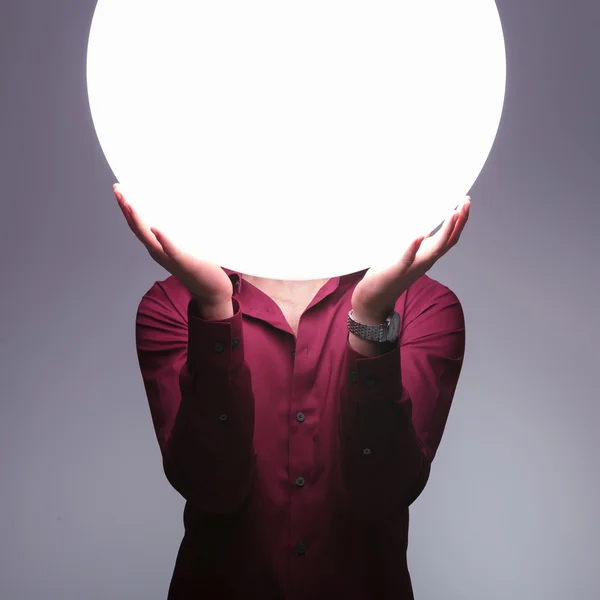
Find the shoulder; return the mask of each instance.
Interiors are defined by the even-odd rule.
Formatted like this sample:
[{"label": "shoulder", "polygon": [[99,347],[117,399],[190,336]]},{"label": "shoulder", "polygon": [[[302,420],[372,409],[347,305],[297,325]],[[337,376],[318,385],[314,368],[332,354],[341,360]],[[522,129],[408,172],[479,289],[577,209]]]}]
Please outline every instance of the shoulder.
[{"label": "shoulder", "polygon": [[415,281],[415,283],[407,290],[407,302],[417,302],[426,304],[434,301],[443,300],[455,302],[459,302],[458,297],[450,288],[439,281],[426,274]]},{"label": "shoulder", "polygon": [[456,294],[447,286],[427,275],[423,275],[406,292],[404,309],[407,322],[421,320],[439,316],[454,327],[464,327],[464,315],[461,303]]},{"label": "shoulder", "polygon": [[138,314],[159,311],[163,313],[175,313],[182,317],[187,319],[187,309],[191,296],[188,290],[174,276],[170,276],[163,280],[156,281],[143,296],[138,307]]}]

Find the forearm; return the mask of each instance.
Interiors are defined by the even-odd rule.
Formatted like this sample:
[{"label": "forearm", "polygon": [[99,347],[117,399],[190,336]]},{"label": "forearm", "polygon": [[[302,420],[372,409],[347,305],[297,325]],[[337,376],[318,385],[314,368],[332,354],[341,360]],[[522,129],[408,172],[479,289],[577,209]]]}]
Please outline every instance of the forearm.
[{"label": "forearm", "polygon": [[[362,339],[349,332],[348,379],[342,393],[341,401],[340,456],[345,483],[355,509],[366,518],[375,520],[385,517],[399,508],[410,504],[419,493],[427,478],[426,460],[411,421],[411,401],[402,385],[398,342],[375,342]],[[354,307],[352,316],[357,322],[372,325],[382,324],[389,314],[377,314]]]},{"label": "forearm", "polygon": [[231,385],[212,375],[201,375],[194,381],[186,374],[182,374],[182,388],[183,396],[171,437],[168,442],[164,456],[165,474],[175,489],[205,512],[213,514],[228,514],[234,512],[241,506],[248,495],[254,475],[254,452],[253,445],[254,423],[254,401],[251,390],[249,369],[245,366],[234,375]]},{"label": "forearm", "polygon": [[345,485],[354,509],[366,520],[373,521],[384,520],[392,514],[409,506],[421,492],[429,476],[429,463],[410,420],[410,401],[403,393],[394,396],[384,393],[363,395],[357,403],[351,386],[362,384],[358,380],[343,391],[341,400],[343,413],[340,435],[340,458]]},{"label": "forearm", "polygon": [[[460,302],[451,291],[430,281],[425,288],[415,289],[413,298],[407,298],[407,306],[395,308],[405,315],[411,312],[410,303],[419,301],[420,305],[403,324],[401,338],[391,350],[383,352],[384,346],[359,346],[350,336],[346,353],[347,379],[342,388],[340,402],[340,460],[347,490],[355,509],[367,519],[378,519],[409,506],[423,490],[429,477],[430,469],[443,433],[463,363],[465,344],[465,322]],[[355,307],[356,320],[382,324],[388,314],[370,314]],[[428,299],[423,301],[418,294]]]},{"label": "forearm", "polygon": [[179,380],[182,399],[165,457],[165,468],[169,468],[173,486],[188,499],[192,499],[207,512],[224,514],[235,511],[247,497],[254,474],[254,402],[250,371],[244,360],[240,305],[229,302],[227,306],[208,307],[192,300],[189,307],[189,340],[188,359],[181,372]]}]

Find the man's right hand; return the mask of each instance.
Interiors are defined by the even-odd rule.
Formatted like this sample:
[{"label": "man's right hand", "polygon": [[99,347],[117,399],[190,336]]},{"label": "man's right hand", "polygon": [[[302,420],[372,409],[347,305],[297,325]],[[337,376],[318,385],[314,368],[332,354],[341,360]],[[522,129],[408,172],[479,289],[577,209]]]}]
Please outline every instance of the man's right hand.
[{"label": "man's right hand", "polygon": [[207,318],[217,320],[227,316],[222,316],[232,311],[231,299],[233,292],[233,287],[229,277],[220,266],[200,260],[182,251],[159,230],[147,226],[132,207],[127,202],[120,190],[118,184],[114,184],[113,189],[119,205],[130,228],[136,236],[144,245],[153,259],[182,283],[188,290]]}]

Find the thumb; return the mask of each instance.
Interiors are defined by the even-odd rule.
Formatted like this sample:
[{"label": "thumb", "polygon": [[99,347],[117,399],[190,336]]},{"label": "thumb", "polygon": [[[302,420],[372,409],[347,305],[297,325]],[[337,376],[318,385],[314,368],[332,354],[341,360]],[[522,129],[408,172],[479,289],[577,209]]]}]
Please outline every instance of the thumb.
[{"label": "thumb", "polygon": [[407,267],[413,264],[420,247],[422,243],[426,236],[421,236],[412,242],[404,254],[400,262]]},{"label": "thumb", "polygon": [[166,255],[173,259],[178,253],[178,249],[172,241],[161,231],[154,227],[151,227],[150,229],[163,249]]}]

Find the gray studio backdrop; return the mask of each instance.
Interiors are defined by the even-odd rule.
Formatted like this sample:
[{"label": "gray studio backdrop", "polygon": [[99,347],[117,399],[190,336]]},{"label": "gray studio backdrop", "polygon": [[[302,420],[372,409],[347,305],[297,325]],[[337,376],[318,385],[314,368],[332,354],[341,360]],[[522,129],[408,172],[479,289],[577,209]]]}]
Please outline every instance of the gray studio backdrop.
[{"label": "gray studio backdrop", "polygon": [[[508,48],[508,85],[505,112],[493,153],[473,190],[472,217],[460,243],[430,274],[456,291],[464,306],[468,330],[466,361],[446,431],[427,489],[412,507],[409,558],[417,600],[597,600],[600,596],[599,372],[600,296],[599,241],[600,86],[598,79],[600,4],[597,0],[498,0]],[[166,277],[127,228],[111,193],[113,177],[95,137],[86,98],[85,51],[95,0],[0,0],[0,600],[164,600],[182,533],[183,500],[166,482],[137,364],[134,341],[134,320],[139,299],[155,280]],[[231,219],[223,243],[243,224]]]}]

